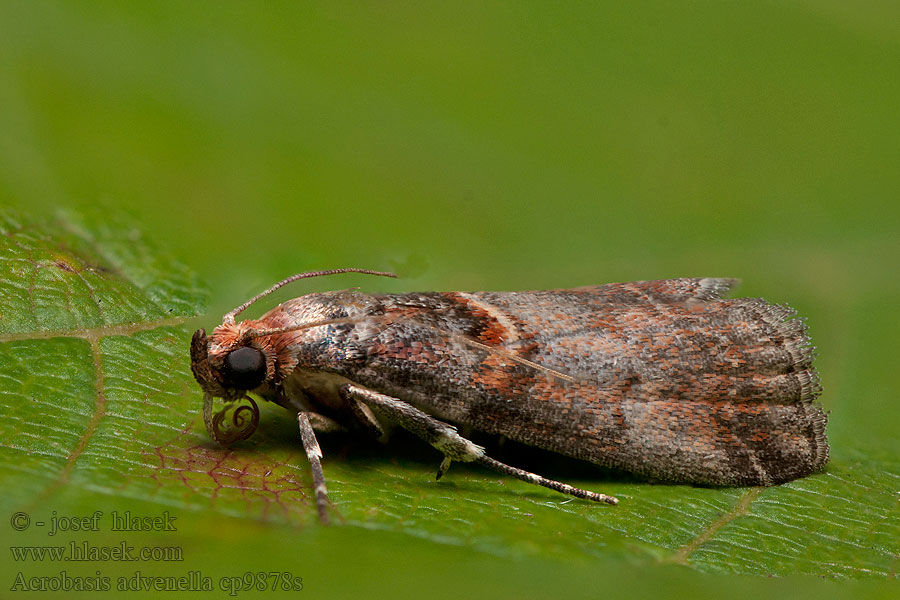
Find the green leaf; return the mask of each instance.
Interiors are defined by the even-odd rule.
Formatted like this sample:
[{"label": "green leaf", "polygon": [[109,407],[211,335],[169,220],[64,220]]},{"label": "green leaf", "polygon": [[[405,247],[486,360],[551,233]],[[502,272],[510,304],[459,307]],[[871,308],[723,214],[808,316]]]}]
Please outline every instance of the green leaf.
[{"label": "green leaf", "polygon": [[[649,483],[557,461],[546,463],[552,475],[582,487],[619,496],[619,507],[592,504],[458,464],[439,483],[433,480],[440,455],[413,439],[374,449],[339,435],[322,436],[325,474],[339,525],[324,529],[316,520],[308,466],[290,415],[278,407],[264,407],[260,430],[249,440],[227,450],[210,442],[200,417],[200,393],[190,374],[188,352],[192,317],[203,311],[206,292],[185,266],[157,251],[125,217],[103,214],[88,217],[69,214],[52,223],[34,223],[19,214],[0,213],[0,477],[2,515],[26,513],[31,524],[20,532],[11,520],[6,538],[14,545],[80,544],[178,547],[185,557],[178,563],[156,561],[60,563],[49,560],[6,560],[1,573],[5,585],[15,586],[16,576],[110,577],[110,585],[141,585],[139,576],[185,575],[192,570],[220,591],[230,577],[276,568],[304,578],[306,589],[364,590],[360,577],[341,578],[347,554],[353,553],[357,575],[379,578],[385,561],[412,566],[451,561],[477,570],[470,556],[491,556],[506,562],[507,576],[537,591],[541,574],[562,569],[582,573],[617,564],[655,565],[659,572],[672,574],[669,563],[706,573],[781,575],[807,574],[833,578],[894,578],[900,562],[900,462],[895,455],[837,448],[826,472],[769,489],[711,489]],[[174,520],[177,531],[112,531],[113,514]],[[585,592],[577,577],[552,589]],[[97,531],[85,528],[96,511],[102,511]],[[69,529],[50,536],[54,522]]]}]

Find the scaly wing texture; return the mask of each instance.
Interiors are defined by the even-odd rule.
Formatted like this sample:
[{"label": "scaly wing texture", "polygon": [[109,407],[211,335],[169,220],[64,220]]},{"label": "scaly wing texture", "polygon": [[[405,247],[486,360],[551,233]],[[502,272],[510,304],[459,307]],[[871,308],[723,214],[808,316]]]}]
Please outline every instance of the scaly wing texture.
[{"label": "scaly wing texture", "polygon": [[770,485],[806,475],[826,464],[828,455],[824,413],[813,401],[820,390],[806,329],[791,309],[758,299],[719,299],[734,281],[708,278],[639,282],[540,292],[436,293],[377,296],[391,322],[376,328],[365,346],[365,367],[346,374],[362,384],[404,399],[443,418],[563,454],[664,479],[712,484]]}]

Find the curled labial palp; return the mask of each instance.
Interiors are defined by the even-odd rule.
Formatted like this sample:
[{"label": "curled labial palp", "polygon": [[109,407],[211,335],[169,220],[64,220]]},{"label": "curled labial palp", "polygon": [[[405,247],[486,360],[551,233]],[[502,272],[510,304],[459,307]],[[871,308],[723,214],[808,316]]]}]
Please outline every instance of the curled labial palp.
[{"label": "curled labial palp", "polygon": [[[259,408],[252,398],[246,395],[241,398],[249,402],[249,406],[228,401],[221,410],[213,414],[212,409],[214,398],[210,393],[204,394],[203,417],[206,428],[210,436],[221,445],[227,446],[241,440],[249,438],[257,429],[260,418]],[[229,420],[228,411],[233,411]]]}]

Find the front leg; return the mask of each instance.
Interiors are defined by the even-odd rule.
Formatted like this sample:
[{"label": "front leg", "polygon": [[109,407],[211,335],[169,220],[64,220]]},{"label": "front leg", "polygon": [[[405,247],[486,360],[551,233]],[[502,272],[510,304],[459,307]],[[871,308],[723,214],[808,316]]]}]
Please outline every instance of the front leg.
[{"label": "front leg", "polygon": [[[324,432],[347,431],[346,427],[327,417],[314,412],[298,411],[297,418],[301,440],[311,466],[313,479],[315,500],[319,518],[322,524],[329,524],[328,509],[330,502],[328,498],[326,484],[321,463],[322,453],[314,432]],[[384,434],[369,408],[357,400],[352,400],[351,407],[366,432],[374,438]]]},{"label": "front leg", "polygon": [[313,430],[318,433],[347,432],[347,428],[336,421],[330,418],[320,414],[312,412],[304,412]]},{"label": "front leg", "polygon": [[310,413],[304,412],[298,412],[297,417],[301,440],[310,463],[313,477],[315,499],[319,518],[322,523],[327,525],[329,521],[327,510],[328,506],[327,490],[321,463],[322,453],[309,418]]},{"label": "front leg", "polygon": [[524,481],[546,487],[572,496],[610,504],[617,504],[618,500],[613,497],[584,490],[556,481],[504,464],[485,455],[484,448],[459,435],[455,427],[439,420],[411,405],[401,400],[354,384],[345,384],[340,389],[341,395],[349,401],[355,399],[367,405],[382,410],[404,428],[415,434],[444,454],[444,459],[437,474],[439,480],[454,459],[463,462],[473,462]]}]

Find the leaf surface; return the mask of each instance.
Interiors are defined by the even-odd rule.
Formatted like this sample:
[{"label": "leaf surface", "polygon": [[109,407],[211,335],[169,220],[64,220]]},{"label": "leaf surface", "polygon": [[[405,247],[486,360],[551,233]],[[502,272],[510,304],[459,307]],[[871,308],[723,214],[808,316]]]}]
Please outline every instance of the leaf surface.
[{"label": "leaf surface", "polygon": [[[826,472],[769,489],[713,489],[651,483],[549,460],[547,474],[596,491],[617,495],[622,503],[614,508],[577,500],[477,469],[457,465],[438,483],[432,477],[440,459],[438,452],[406,438],[386,447],[370,447],[339,435],[321,437],[326,477],[340,526],[324,529],[316,522],[308,467],[290,416],[278,407],[264,407],[260,429],[254,437],[227,450],[209,441],[200,416],[201,395],[190,373],[188,353],[192,317],[204,310],[205,291],[186,267],[155,250],[127,220],[67,215],[56,222],[36,224],[10,211],[0,216],[0,483],[4,514],[27,513],[32,525],[9,536],[19,545],[65,541],[116,542],[124,534],[111,530],[111,515],[176,516],[177,534],[155,531],[128,532],[129,543],[176,543],[216,586],[225,574],[223,556],[240,556],[241,563],[262,568],[314,548],[315,557],[298,562],[327,573],[352,538],[370,553],[397,553],[398,538],[430,557],[445,552],[474,552],[544,565],[581,564],[586,567],[618,560],[645,565],[679,564],[700,572],[774,575],[807,574],[835,578],[895,578],[900,554],[900,461],[889,453],[837,448]],[[100,530],[48,532],[54,512],[56,517],[82,517],[103,511]],[[103,572],[113,578],[134,574],[134,563],[69,564],[69,571]],[[59,564],[33,560],[29,572],[59,573]],[[4,568],[10,578],[24,567],[15,561]],[[160,571],[157,563],[140,563],[145,572]]]}]

